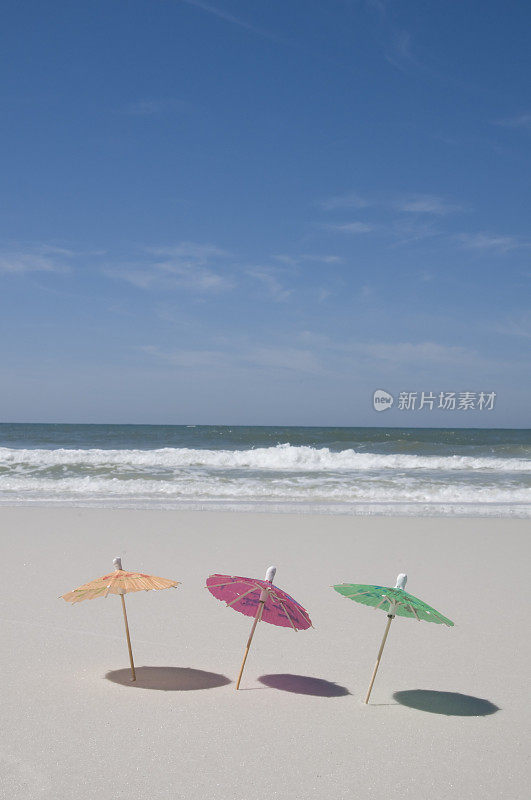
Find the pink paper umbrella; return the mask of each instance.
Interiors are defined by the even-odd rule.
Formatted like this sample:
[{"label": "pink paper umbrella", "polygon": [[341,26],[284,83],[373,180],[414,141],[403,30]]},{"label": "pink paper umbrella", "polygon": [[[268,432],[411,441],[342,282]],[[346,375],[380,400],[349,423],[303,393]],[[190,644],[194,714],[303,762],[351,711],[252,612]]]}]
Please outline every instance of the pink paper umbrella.
[{"label": "pink paper umbrella", "polygon": [[228,606],[248,616],[254,617],[253,623],[236,685],[238,690],[255,630],[257,625],[260,620],[279,626],[291,628],[295,631],[308,629],[312,624],[307,611],[288,594],[272,584],[276,571],[276,567],[268,567],[264,580],[244,577],[215,574],[207,578],[207,588],[217,599],[225,601]]}]

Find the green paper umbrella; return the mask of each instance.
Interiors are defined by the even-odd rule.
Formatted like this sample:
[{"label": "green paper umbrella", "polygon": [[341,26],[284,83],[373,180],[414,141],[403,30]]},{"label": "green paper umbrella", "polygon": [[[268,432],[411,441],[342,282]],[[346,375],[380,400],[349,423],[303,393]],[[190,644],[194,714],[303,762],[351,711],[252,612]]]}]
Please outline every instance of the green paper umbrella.
[{"label": "green paper umbrella", "polygon": [[333,587],[340,594],[359,603],[384,610],[389,616],[365,700],[366,705],[368,703],[385,644],[392,620],[396,615],[451,626],[455,625],[452,621],[441,614],[423,601],[411,595],[405,591],[407,575],[401,573],[397,578],[396,586],[392,588],[375,585],[351,584],[340,584]]}]

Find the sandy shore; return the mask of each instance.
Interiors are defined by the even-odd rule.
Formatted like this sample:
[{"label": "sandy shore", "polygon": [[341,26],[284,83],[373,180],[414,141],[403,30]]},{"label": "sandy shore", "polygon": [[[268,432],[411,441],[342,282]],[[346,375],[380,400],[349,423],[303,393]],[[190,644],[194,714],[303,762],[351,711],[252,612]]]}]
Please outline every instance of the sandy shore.
[{"label": "sandy shore", "polygon": [[[328,798],[517,799],[526,797],[525,741],[529,720],[526,686],[530,652],[526,618],[530,526],[525,520],[441,519],[19,508],[0,510],[2,554],[2,791],[11,800],[97,798],[247,800]],[[273,563],[279,568],[275,582],[306,606],[316,629],[298,633],[264,624],[258,627],[240,693],[233,688],[251,621],[215,600],[203,587],[208,573],[219,572],[259,576]],[[386,615],[343,599],[328,587],[341,581],[390,583],[403,571],[409,573],[408,590],[456,621],[454,629],[398,618],[393,624],[369,707],[362,700],[385,625]],[[56,598],[62,593],[111,569],[113,556],[122,555],[124,567],[181,580],[179,589],[129,595],[127,602],[139,681],[131,686],[119,599],[112,597],[71,606]]]}]

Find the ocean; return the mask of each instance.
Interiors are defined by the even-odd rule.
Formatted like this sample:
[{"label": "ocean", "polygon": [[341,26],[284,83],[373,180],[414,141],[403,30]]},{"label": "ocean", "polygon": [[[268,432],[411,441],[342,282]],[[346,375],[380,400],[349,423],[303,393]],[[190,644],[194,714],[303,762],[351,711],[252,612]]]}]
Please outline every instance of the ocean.
[{"label": "ocean", "polygon": [[214,426],[15,424],[0,423],[0,505],[69,505],[91,507],[281,511],[359,514],[435,515],[531,517],[531,430]]}]

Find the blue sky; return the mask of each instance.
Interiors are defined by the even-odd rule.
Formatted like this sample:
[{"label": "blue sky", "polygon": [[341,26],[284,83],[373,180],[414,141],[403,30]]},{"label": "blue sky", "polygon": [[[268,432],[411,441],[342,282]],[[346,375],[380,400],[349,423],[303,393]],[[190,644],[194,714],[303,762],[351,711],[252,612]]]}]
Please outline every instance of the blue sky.
[{"label": "blue sky", "polygon": [[[2,144],[0,242],[1,381],[0,420],[23,421],[528,427],[529,423],[530,142],[531,120],[529,33],[531,9],[527,3],[372,0],[271,0],[266,3],[238,0],[168,0],[47,3],[7,0],[2,21]],[[391,410],[378,414],[372,409],[372,392],[379,387],[388,391],[496,391],[494,411]]]}]

